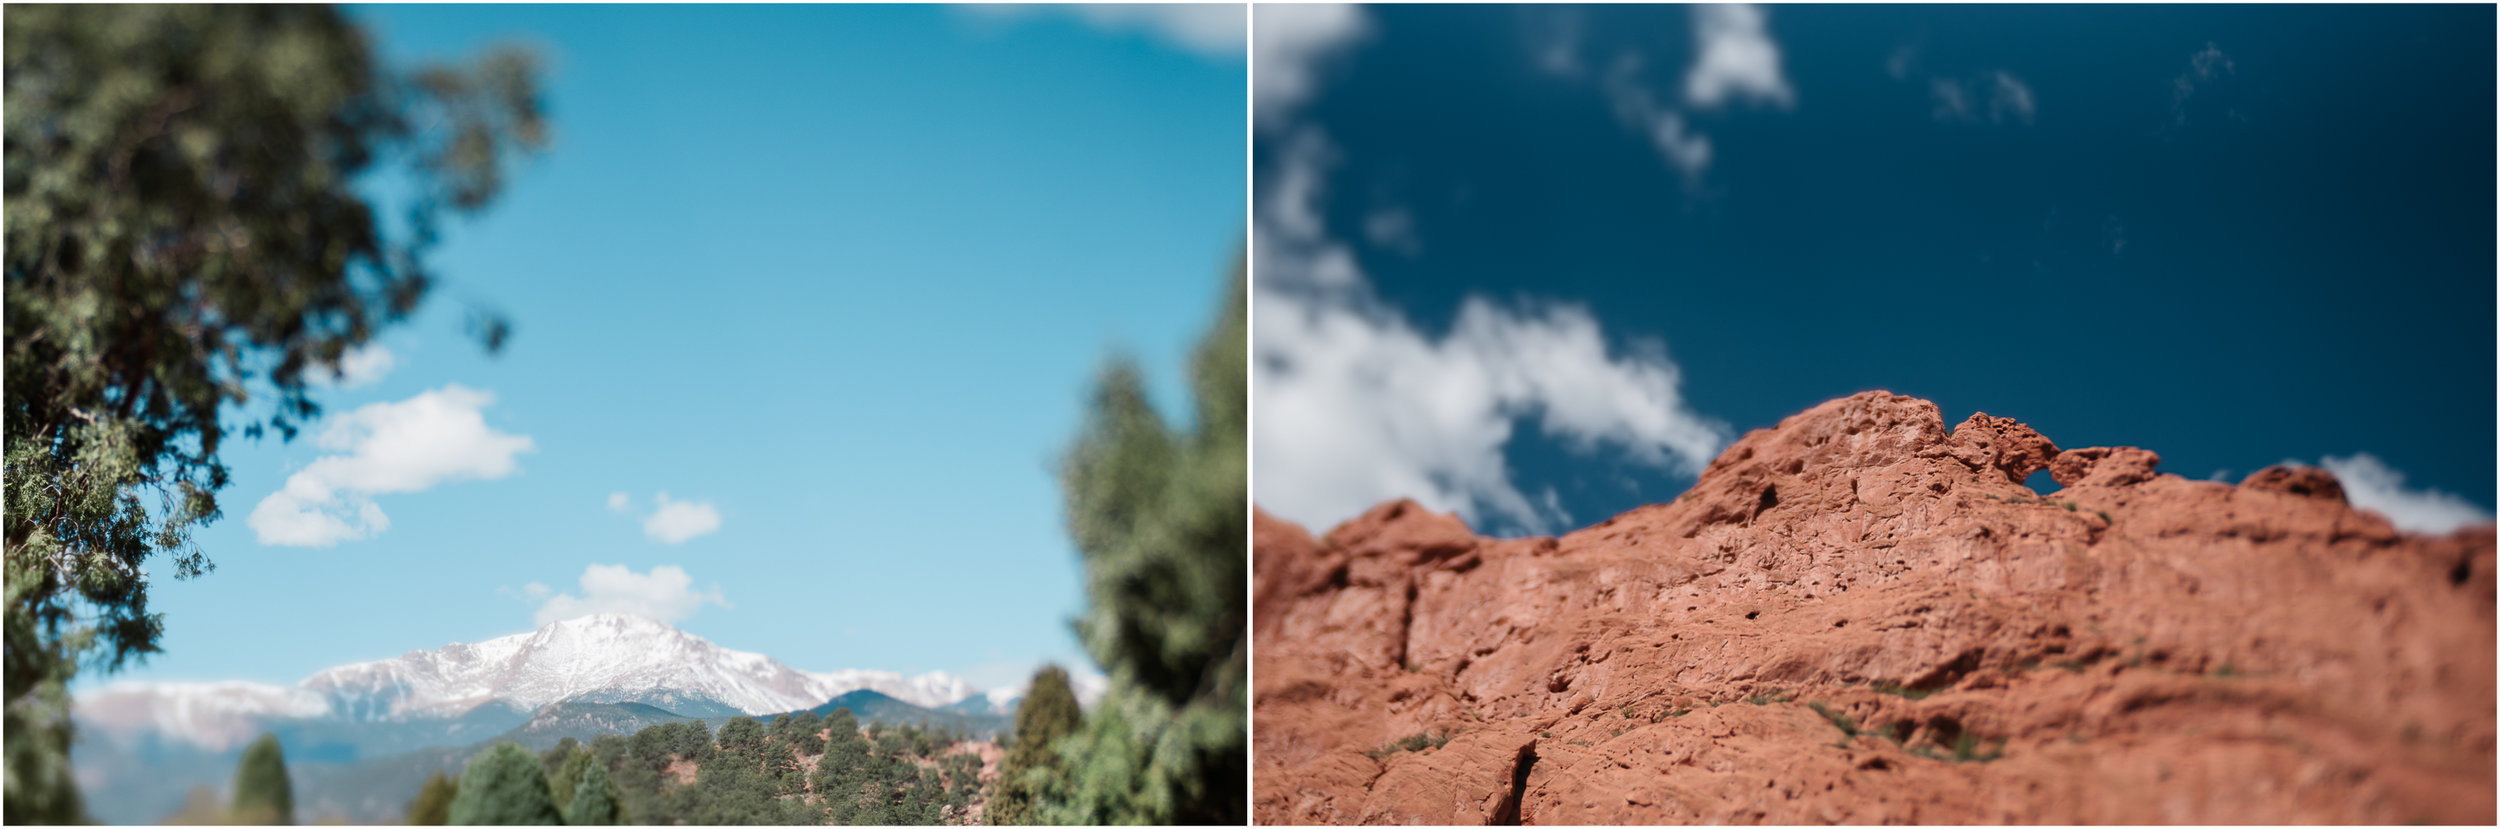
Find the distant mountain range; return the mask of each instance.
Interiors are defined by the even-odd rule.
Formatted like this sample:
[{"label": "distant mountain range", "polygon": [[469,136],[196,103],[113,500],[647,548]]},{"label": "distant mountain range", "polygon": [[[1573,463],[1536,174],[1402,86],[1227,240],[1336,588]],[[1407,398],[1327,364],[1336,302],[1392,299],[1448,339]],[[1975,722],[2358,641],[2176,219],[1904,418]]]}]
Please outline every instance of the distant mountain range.
[{"label": "distant mountain range", "polygon": [[[650,725],[698,718],[714,729],[729,718],[849,708],[861,720],[951,728],[984,735],[1008,729],[1023,687],[980,690],[942,671],[911,677],[880,671],[804,672],[759,654],[729,650],[660,622],[632,615],[600,614],[551,623],[532,632],[326,669],[291,687],[251,683],[121,683],[79,696],[73,709],[81,730],[73,760],[95,817],[113,823],[154,822],[175,811],[192,786],[225,786],[241,747],[263,732],[277,734],[294,771],[302,819],[328,811],[355,820],[391,819],[433,770],[455,771],[475,751],[504,739],[542,750],[569,736],[585,742],[600,734],[630,734]],[[1090,705],[1105,688],[1099,677],[1076,677],[1079,700]]]}]

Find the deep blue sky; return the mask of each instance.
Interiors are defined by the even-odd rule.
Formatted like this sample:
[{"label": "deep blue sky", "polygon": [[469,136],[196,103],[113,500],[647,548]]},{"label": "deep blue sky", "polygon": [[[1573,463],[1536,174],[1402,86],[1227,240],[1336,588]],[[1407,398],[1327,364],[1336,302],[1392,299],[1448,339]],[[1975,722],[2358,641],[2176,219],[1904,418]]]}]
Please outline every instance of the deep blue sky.
[{"label": "deep blue sky", "polygon": [[[370,403],[396,403],[454,384],[496,395],[482,413],[489,428],[534,441],[511,475],[373,496],[390,528],[328,547],[271,546],[247,524],[256,504],[325,452],[313,439],[229,443],[225,519],[198,536],[219,570],[194,582],[156,582],[152,608],[167,615],[166,653],[122,679],[295,681],[325,666],[531,630],[546,592],[582,596],[588,566],[682,567],[697,595],[676,623],[727,647],[765,653],[801,669],[951,670],[988,686],[1019,681],[1042,659],[1091,670],[1065,623],[1083,604],[1079,562],[1063,528],[1054,462],[1075,432],[1092,372],[1115,346],[1140,356],[1166,409],[1184,406],[1183,358],[1214,315],[1245,221],[1246,62],[1130,30],[1099,29],[1071,16],[1006,17],[931,6],[356,6],[394,63],[467,54],[504,37],[537,43],[551,59],[547,96],[557,136],[551,152],[512,178],[506,198],[480,219],[454,227],[434,264],[444,283],[421,318],[382,337],[397,367],[374,384],[327,394],[332,419]],[[643,531],[658,492],[715,509],[719,529],[671,544]],[[508,313],[517,332],[500,358],[486,358],[460,329],[469,302]]]},{"label": "deep blue sky", "polygon": [[[2494,499],[2494,59],[2492,7],[1771,6],[1768,20],[1795,106],[1683,107],[1716,150],[1708,171],[1692,184],[1611,111],[1602,76],[1621,54],[1641,55],[1640,84],[1671,103],[1694,56],[1692,22],[1683,7],[1563,8],[1372,6],[1366,36],[1331,63],[1292,123],[1322,130],[1339,153],[1324,206],[1334,236],[1351,242],[1380,297],[1427,331],[1445,330],[1466,296],[1585,303],[1615,339],[1662,339],[1681,370],[1690,406],[1743,432],[1832,398],[1875,387],[1934,399],[1954,423],[1976,410],[2023,419],[2064,446],[2138,445],[2160,452],[2164,470],[2199,479],[2226,469],[2232,480],[2276,461],[2370,452],[2421,486],[2456,493],[2488,510]],[[1690,479],[1578,452],[1531,433],[1511,442],[1508,458],[1526,490],[1553,484],[1579,525],[1679,492]],[[2001,71],[2034,94],[2035,120],[1940,117],[1931,78],[1978,84]],[[1366,239],[1364,218],[1390,206],[1409,211],[1417,243],[1410,251]],[[1539,69],[1540,33],[1577,30],[1580,78]],[[2172,84],[2210,43],[2230,60],[2180,105]],[[1278,164],[1288,145],[1262,116],[1261,169]]]}]

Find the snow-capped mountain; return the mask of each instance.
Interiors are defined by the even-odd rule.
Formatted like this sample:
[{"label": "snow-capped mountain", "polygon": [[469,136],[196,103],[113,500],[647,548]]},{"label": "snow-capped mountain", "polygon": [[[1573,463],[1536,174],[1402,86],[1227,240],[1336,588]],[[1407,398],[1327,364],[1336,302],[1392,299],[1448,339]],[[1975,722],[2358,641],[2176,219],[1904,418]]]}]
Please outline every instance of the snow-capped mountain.
[{"label": "snow-capped mountain", "polygon": [[120,683],[81,697],[77,709],[81,721],[118,736],[149,731],[222,751],[252,737],[263,721],[282,718],[326,718],[356,722],[400,722],[458,717],[493,701],[527,711],[560,701],[643,702],[691,716],[763,715],[806,709],[850,691],[868,689],[929,709],[946,707],[981,691],[942,671],[910,677],[883,671],[854,670],[814,673],[796,670],[763,655],[726,649],[663,623],[633,615],[597,614],[548,624],[536,631],[323,670],[291,687],[241,682],[206,684]]},{"label": "snow-capped mountain", "polygon": [[117,683],[78,698],[76,712],[83,724],[123,739],[146,731],[175,736],[220,752],[241,745],[259,734],[261,721],[276,718],[318,717],[330,711],[328,702],[315,693],[299,687],[286,687],[244,682],[210,683]]}]

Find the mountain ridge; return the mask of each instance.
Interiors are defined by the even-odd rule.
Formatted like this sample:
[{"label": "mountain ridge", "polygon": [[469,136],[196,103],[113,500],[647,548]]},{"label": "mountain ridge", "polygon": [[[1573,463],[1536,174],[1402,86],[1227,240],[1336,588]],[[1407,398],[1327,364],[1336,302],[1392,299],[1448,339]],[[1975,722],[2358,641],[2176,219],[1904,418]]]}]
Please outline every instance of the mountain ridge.
[{"label": "mountain ridge", "polygon": [[149,735],[172,737],[216,752],[235,748],[275,722],[324,721],[408,724],[457,720],[496,701],[519,709],[523,716],[561,702],[642,703],[690,718],[769,715],[808,709],[851,691],[869,690],[924,709],[950,709],[985,698],[991,714],[1011,708],[1021,689],[979,689],[943,670],[912,676],[874,670],[799,671],[765,655],[725,648],[661,622],[637,615],[604,613],[551,622],[537,630],[326,668],[290,686],[248,682],[119,682],[79,695],[74,709],[82,727],[119,741]]}]

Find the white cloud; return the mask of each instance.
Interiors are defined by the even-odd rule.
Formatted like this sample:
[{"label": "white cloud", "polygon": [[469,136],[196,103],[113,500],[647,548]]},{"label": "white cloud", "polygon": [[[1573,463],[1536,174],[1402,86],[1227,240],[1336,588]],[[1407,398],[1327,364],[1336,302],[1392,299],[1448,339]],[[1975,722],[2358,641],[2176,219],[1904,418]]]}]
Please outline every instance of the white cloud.
[{"label": "white cloud", "polygon": [[2457,495],[2434,489],[2409,489],[2404,484],[2405,476],[2371,454],[2357,453],[2349,457],[2326,456],[2319,464],[2337,477],[2353,506],[2378,513],[2402,530],[2430,534],[2444,534],[2466,525],[2492,523],[2493,517],[2490,512]]},{"label": "white cloud", "polygon": [[642,522],[646,537],[669,544],[678,544],[690,539],[717,531],[721,525],[721,518],[715,506],[707,501],[673,501],[665,491],[657,494],[657,508]]},{"label": "white cloud", "polygon": [[1316,91],[1321,64],[1363,35],[1369,27],[1364,13],[1359,6],[1326,4],[1261,4],[1253,7],[1255,32],[1252,42],[1254,115],[1262,126],[1280,121],[1295,107]]},{"label": "white cloud", "polygon": [[533,581],[525,585],[522,591],[525,596],[534,601],[547,599],[553,592],[551,588],[543,583]]},{"label": "white cloud", "polygon": [[388,348],[378,343],[369,343],[343,352],[334,372],[317,370],[310,373],[312,382],[324,386],[349,389],[367,386],[377,382],[395,368],[397,358]]},{"label": "white cloud", "polygon": [[730,607],[717,585],[706,591],[693,591],[691,577],[679,566],[656,566],[646,574],[637,574],[625,565],[589,565],[579,579],[581,595],[563,594],[548,595],[546,586],[532,583],[530,593],[545,600],[535,614],[535,624],[540,625],[597,613],[622,613],[633,614],[672,624],[690,617],[706,603]]},{"label": "white cloud", "polygon": [[1046,14],[1067,14],[1102,30],[1116,32],[1143,32],[1187,50],[1213,58],[1236,58],[1247,51],[1248,20],[1246,10],[1240,5],[1192,3],[1135,3],[1131,4],[1046,4],[1012,5],[984,4],[961,7],[967,12],[1009,19]]},{"label": "white cloud", "polygon": [[1496,521],[1537,533],[1569,520],[1555,497],[1532,498],[1513,480],[1503,452],[1520,421],[1541,417],[1544,432],[1581,452],[1614,446],[1622,457],[1672,472],[1692,474],[1727,442],[1727,428],[1690,412],[1679,392],[1680,373],[1657,342],[1637,344],[1626,353],[1611,349],[1597,319],[1577,305],[1506,306],[1477,298],[1467,299],[1447,336],[1427,336],[1375,296],[1345,245],[1326,234],[1316,207],[1329,156],[1324,138],[1308,132],[1297,137],[1262,206],[1256,233],[1261,274],[1254,300],[1254,386],[1257,501],[1275,514],[1321,529],[1384,499],[1410,496],[1436,509],[1455,510],[1480,526]]},{"label": "white cloud", "polygon": [[1685,99],[1689,104],[1706,109],[1717,108],[1732,98],[1744,98],[1785,108],[1795,105],[1795,93],[1782,72],[1779,46],[1768,36],[1765,10],[1753,5],[1695,5],[1692,10],[1698,56],[1685,79]]},{"label": "white cloud", "polygon": [[629,511],[631,499],[627,492],[618,491],[608,495],[606,501],[607,508],[613,512],[623,513]]},{"label": "white cloud", "polygon": [[342,541],[363,539],[387,530],[391,522],[370,496],[419,492],[450,481],[500,479],[518,470],[516,455],[535,449],[532,438],[498,432],[486,424],[481,411],[495,400],[492,393],[450,385],[399,402],[368,404],[339,417],[317,438],[316,445],[329,452],[290,477],[280,490],[261,499],[246,521],[262,544],[289,546],[329,546]]}]

